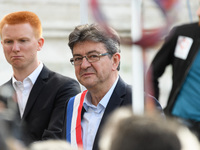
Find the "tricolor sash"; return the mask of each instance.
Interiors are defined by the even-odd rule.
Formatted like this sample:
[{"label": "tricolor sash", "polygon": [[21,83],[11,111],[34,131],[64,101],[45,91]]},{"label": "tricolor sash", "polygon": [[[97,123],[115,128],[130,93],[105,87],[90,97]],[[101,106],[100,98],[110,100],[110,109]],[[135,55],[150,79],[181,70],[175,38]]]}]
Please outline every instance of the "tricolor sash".
[{"label": "tricolor sash", "polygon": [[67,106],[67,110],[66,121],[67,121],[66,126],[66,137],[67,141],[71,143],[72,147],[76,148],[81,147],[82,147],[83,143],[82,140],[81,123],[81,112],[83,104],[84,99],[87,92],[87,90],[84,91],[71,98],[70,99]]}]

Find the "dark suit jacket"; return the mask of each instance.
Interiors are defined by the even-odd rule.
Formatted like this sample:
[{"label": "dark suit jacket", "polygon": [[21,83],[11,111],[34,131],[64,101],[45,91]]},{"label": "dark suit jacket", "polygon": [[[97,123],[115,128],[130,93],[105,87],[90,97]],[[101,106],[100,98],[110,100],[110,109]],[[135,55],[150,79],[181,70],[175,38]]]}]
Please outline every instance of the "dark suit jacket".
[{"label": "dark suit jacket", "polygon": [[[157,99],[159,98],[159,80],[160,78],[163,74],[164,73],[167,66],[171,66],[172,68],[172,88],[170,89],[170,93],[168,98],[167,105],[164,109],[165,113],[165,114],[170,115],[175,103],[177,97],[187,76],[191,66],[199,50],[200,46],[200,27],[197,21],[196,23],[186,24],[174,27],[166,38],[164,43],[158,52],[155,56],[151,64],[150,69],[147,74],[148,76],[152,77],[153,91],[152,95],[154,94]],[[177,43],[179,36],[182,36],[193,39],[193,42],[189,50],[188,56],[187,56],[185,60],[175,56],[175,51]],[[152,92],[152,89],[148,90]]]},{"label": "dark suit jacket", "polygon": [[[124,82],[121,78],[120,76],[119,79],[115,88],[113,92],[106,108],[100,123],[96,136],[94,141],[93,150],[98,150],[98,143],[101,131],[104,124],[107,118],[111,112],[118,108],[122,106],[127,106],[132,104],[132,87]],[[152,99],[154,100],[156,105],[158,108],[158,109],[162,111],[162,109],[159,103],[156,99]],[[84,106],[82,109],[82,118],[85,111]],[[66,124],[66,121],[65,122]]]},{"label": "dark suit jacket", "polygon": [[[80,91],[80,87],[77,81],[71,78],[63,76],[57,73],[51,71],[46,67],[44,66],[35,83],[30,93],[26,106],[24,113],[21,120],[20,126],[22,130],[22,139],[26,144],[30,144],[31,142],[48,139],[60,139],[62,136],[62,131],[64,116],[64,111],[66,103],[69,99],[71,97],[79,93]],[[7,86],[12,86],[12,79],[0,87],[1,89]],[[17,113],[19,117],[19,114],[19,110]]]}]

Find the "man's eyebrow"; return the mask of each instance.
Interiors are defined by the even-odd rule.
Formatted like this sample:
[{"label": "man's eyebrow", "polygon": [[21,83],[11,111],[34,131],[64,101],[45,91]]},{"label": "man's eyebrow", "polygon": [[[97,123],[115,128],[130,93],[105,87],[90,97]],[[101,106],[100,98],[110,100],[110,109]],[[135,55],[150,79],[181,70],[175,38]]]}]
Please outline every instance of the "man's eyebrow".
[{"label": "man's eyebrow", "polygon": [[[86,55],[93,53],[100,53],[96,50],[94,50],[87,52]],[[83,56],[80,54],[73,54],[73,56]]]},{"label": "man's eyebrow", "polygon": [[73,54],[73,56],[81,56],[83,55],[77,54]]},{"label": "man's eyebrow", "polygon": [[2,40],[10,40],[12,38],[8,37],[6,37]]},{"label": "man's eyebrow", "polygon": [[96,50],[91,50],[93,51],[89,51],[87,54],[87,55],[93,53],[100,53]]}]

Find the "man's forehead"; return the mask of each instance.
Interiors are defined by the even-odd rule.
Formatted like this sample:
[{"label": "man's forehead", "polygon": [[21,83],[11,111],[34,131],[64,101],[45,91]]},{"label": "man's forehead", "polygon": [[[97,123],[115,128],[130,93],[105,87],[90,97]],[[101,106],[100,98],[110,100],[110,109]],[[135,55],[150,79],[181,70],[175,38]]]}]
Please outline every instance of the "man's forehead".
[{"label": "man's forehead", "polygon": [[85,54],[96,52],[97,53],[101,53],[106,51],[104,44],[100,42],[96,42],[87,41],[83,42],[80,42],[74,45],[73,50],[73,54],[81,53],[82,55],[82,53]]}]

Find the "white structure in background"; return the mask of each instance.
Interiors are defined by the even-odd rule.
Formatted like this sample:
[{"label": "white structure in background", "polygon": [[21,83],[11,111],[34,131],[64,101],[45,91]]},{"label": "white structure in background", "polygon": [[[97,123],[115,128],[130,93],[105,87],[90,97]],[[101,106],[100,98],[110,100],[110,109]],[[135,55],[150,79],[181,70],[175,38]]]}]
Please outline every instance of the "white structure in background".
[{"label": "white structure in background", "polygon": [[[69,60],[72,56],[69,48],[67,44],[68,35],[74,27],[80,24],[80,0],[0,0],[0,19],[6,14],[11,12],[16,11],[26,10],[35,12],[40,18],[42,22],[43,30],[43,35],[45,39],[44,49],[39,54],[41,60],[51,69],[61,73],[61,74],[70,76],[75,78],[73,66],[70,64]],[[131,37],[131,0],[116,0],[112,1],[104,0],[99,0],[99,3],[102,4],[102,10],[106,15],[110,25],[112,25],[119,33],[123,37]],[[144,3],[142,9],[144,17],[144,28],[153,28],[161,26],[164,23],[160,11],[157,7],[152,0],[143,0]],[[123,45],[121,47],[122,52],[121,53],[122,57],[120,74],[127,83],[131,84],[132,80],[132,66],[131,68],[132,61],[131,46]],[[2,48],[0,45],[0,85],[11,78],[12,70],[10,66],[6,61],[4,57]],[[178,6],[176,16],[177,14],[177,19],[174,25],[183,23],[190,22],[189,13],[188,13],[186,1],[180,0],[180,6]],[[169,80],[170,69],[168,69],[167,74],[163,77],[164,87],[161,87],[161,94],[163,101],[163,106],[171,82]],[[147,53],[147,68],[158,49],[160,45],[150,49]],[[190,0],[193,19],[194,21],[198,19],[196,15],[196,11],[198,6],[198,1]],[[95,22],[94,21],[91,14],[89,9],[88,13],[89,13],[88,17],[89,23]]]}]

